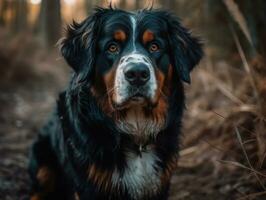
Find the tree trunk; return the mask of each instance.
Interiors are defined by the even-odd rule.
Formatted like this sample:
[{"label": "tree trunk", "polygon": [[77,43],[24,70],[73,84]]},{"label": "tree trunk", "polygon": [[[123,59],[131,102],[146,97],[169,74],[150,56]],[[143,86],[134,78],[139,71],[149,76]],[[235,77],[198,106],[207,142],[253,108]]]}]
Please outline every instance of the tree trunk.
[{"label": "tree trunk", "polygon": [[120,3],[120,8],[122,9],[126,9],[127,6],[126,1],[127,0],[121,0]]},{"label": "tree trunk", "polygon": [[60,8],[61,10],[60,0],[42,0],[41,8],[39,16],[39,19],[36,25],[36,30],[44,39],[44,40],[48,47],[50,47],[54,46],[60,37],[61,35],[62,22],[61,21],[61,15]]},{"label": "tree trunk", "polygon": [[12,25],[12,29],[14,32],[18,32],[24,30],[26,30],[28,28],[27,13],[28,9],[27,8],[27,1],[25,0],[18,0],[13,2],[13,8],[12,6],[13,12]]},{"label": "tree trunk", "polygon": [[175,11],[176,5],[176,0],[160,0],[160,2],[163,7],[164,8],[174,11]]},{"label": "tree trunk", "polygon": [[0,25],[4,26],[5,24],[5,13],[7,9],[7,5],[8,7],[7,2],[6,0],[2,0],[0,3]]},{"label": "tree trunk", "polygon": [[47,13],[46,20],[46,24],[47,30],[46,28],[47,34],[47,41],[49,45],[51,45],[55,44],[60,37],[61,35],[61,24],[62,26],[61,19],[61,13],[60,8],[61,10],[60,0],[47,0],[47,6],[46,15]]},{"label": "tree trunk", "polygon": [[86,12],[87,14],[91,14],[93,9],[94,0],[85,0],[85,6]]},{"label": "tree trunk", "polygon": [[136,10],[140,9],[140,8],[141,4],[140,6],[141,2],[140,1],[142,0],[135,0],[135,8]]}]

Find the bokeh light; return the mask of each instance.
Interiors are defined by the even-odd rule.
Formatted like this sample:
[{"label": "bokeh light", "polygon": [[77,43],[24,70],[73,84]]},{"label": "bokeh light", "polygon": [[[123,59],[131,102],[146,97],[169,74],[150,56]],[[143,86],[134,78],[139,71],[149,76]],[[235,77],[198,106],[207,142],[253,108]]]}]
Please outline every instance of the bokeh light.
[{"label": "bokeh light", "polygon": [[65,3],[69,5],[72,5],[76,3],[76,0],[64,0]]},{"label": "bokeh light", "polygon": [[41,2],[41,0],[30,0],[30,3],[35,4],[40,4]]}]

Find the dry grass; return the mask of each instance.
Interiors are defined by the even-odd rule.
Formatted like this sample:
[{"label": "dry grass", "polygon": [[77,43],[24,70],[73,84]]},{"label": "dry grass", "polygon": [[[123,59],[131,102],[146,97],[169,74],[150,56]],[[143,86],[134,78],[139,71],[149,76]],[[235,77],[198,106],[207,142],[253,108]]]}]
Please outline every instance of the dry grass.
[{"label": "dry grass", "polygon": [[[262,91],[261,84],[265,82],[264,78],[256,75],[255,88],[251,81],[251,74],[247,73],[242,64],[242,68],[236,69],[223,61],[221,63],[217,62],[213,67],[216,71],[210,72],[203,65],[208,62],[205,60],[200,68],[195,72],[192,85],[192,89],[188,89],[188,100],[184,132],[184,146],[180,153],[179,167],[187,169],[200,170],[201,166],[205,166],[208,170],[211,178],[207,179],[209,183],[218,181],[213,177],[221,177],[229,175],[231,180],[230,187],[234,192],[233,199],[261,199],[265,198],[266,191],[265,187],[266,179],[266,163],[265,159],[266,153],[266,137],[265,108],[261,106],[261,102],[265,102],[266,96]],[[245,191],[240,193],[239,190],[246,181],[248,182]],[[255,74],[257,74],[256,67],[249,64],[253,69]],[[253,91],[257,88],[257,94]],[[208,191],[212,189],[207,188]]]},{"label": "dry grass", "polygon": [[[180,153],[181,158],[179,164],[180,167],[198,170],[201,166],[208,165],[209,172],[215,177],[225,176],[225,174],[230,174],[231,180],[230,188],[235,191],[230,197],[230,199],[264,199],[266,196],[266,141],[266,109],[265,105],[266,101],[266,67],[264,58],[258,54],[248,60],[236,33],[232,30],[232,34],[238,54],[238,62],[233,63],[223,60],[217,60],[213,61],[208,54],[208,46],[206,50],[207,54],[204,61],[194,74],[192,86],[188,91],[189,102],[185,122],[185,130],[184,145],[183,149]],[[252,46],[252,41],[250,35],[245,19],[234,0],[223,0],[231,15],[238,24]],[[248,184],[247,188],[256,188],[251,191],[247,190],[241,191],[239,186],[244,184],[244,180],[248,180]]]},{"label": "dry grass", "polygon": [[253,43],[251,35],[246,21],[244,16],[240,10],[237,4],[234,0],[223,0],[223,1],[227,8],[229,12],[233,18],[239,26],[245,36],[251,45],[253,45]]}]

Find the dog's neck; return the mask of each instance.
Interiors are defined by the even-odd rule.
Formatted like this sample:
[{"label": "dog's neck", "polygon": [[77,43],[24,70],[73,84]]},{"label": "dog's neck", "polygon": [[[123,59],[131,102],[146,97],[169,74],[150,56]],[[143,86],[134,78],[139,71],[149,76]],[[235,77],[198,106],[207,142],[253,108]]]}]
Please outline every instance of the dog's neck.
[{"label": "dog's neck", "polygon": [[140,106],[134,106],[127,110],[123,117],[122,117],[116,121],[116,125],[118,129],[122,131],[123,133],[131,135],[134,139],[136,143],[140,145],[140,147],[146,143],[151,140],[154,140],[159,132],[165,127],[165,119],[161,119],[159,120],[153,117],[152,115],[152,111],[146,111],[146,113],[144,108]]}]

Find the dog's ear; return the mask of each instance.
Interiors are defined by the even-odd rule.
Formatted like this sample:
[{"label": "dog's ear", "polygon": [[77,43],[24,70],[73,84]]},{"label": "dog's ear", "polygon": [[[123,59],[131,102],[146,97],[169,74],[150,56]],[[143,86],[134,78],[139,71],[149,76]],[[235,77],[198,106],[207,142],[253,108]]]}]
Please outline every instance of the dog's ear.
[{"label": "dog's ear", "polygon": [[101,17],[106,10],[105,9],[97,8],[94,13],[82,22],[80,23],[73,22],[72,25],[68,25],[66,32],[66,36],[60,40],[59,44],[62,55],[65,59],[68,64],[73,68],[76,73],[79,73],[79,79],[83,79],[90,75],[93,69],[95,61],[96,48],[97,38],[101,22]]},{"label": "dog's ear", "polygon": [[190,32],[185,28],[182,26],[179,19],[171,14],[172,13],[166,13],[167,17],[169,32],[170,33],[169,37],[169,41],[171,49],[171,54],[173,65],[174,65],[182,80],[188,83],[190,83],[190,73],[193,68],[198,64],[202,57],[203,56],[202,43],[198,38],[192,36]]}]

